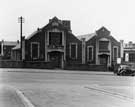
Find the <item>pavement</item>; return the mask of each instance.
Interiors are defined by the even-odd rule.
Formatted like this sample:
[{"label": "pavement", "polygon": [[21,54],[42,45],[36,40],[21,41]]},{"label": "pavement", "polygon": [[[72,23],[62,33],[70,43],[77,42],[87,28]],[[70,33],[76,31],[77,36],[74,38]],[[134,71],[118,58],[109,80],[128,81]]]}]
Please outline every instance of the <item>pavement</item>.
[{"label": "pavement", "polygon": [[16,90],[8,86],[0,86],[0,107],[25,107],[22,101],[18,95],[17,96]]}]

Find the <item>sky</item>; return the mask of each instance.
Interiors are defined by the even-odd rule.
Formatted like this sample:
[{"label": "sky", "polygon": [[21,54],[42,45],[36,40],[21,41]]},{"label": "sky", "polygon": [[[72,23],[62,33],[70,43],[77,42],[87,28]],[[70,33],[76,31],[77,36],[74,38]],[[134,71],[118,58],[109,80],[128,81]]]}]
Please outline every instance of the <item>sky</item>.
[{"label": "sky", "polygon": [[81,35],[90,33],[94,33],[97,30],[104,26],[110,31],[111,31],[111,35],[119,41],[119,40],[123,40],[127,42],[131,41],[135,43],[135,0],[1,0],[0,7],[0,40],[4,39],[6,41],[15,41],[20,39],[20,23],[18,23],[18,17],[22,16],[24,17],[23,30],[23,34],[26,38],[27,37],[39,27],[40,28],[46,25],[49,21],[49,19],[53,18],[55,16],[62,20],[70,20],[71,22],[71,27],[73,34],[77,35]]}]

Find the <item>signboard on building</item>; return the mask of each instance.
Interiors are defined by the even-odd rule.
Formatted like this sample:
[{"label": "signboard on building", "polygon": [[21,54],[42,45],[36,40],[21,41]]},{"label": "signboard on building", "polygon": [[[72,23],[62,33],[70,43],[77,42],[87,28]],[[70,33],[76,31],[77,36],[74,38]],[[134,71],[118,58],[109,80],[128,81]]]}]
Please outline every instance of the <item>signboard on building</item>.
[{"label": "signboard on building", "polygon": [[125,53],[125,61],[128,62],[129,60],[129,54],[127,53]]},{"label": "signboard on building", "polygon": [[117,64],[121,64],[121,58],[117,58]]}]

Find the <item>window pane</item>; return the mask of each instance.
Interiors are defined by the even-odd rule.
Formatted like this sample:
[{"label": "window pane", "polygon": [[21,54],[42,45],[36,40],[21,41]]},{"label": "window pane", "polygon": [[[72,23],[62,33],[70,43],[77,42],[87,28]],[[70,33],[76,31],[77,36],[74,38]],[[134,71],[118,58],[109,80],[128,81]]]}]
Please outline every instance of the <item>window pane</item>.
[{"label": "window pane", "polygon": [[129,53],[129,61],[134,62],[135,62],[135,53]]},{"label": "window pane", "polygon": [[0,44],[0,55],[1,53],[1,42]]},{"label": "window pane", "polygon": [[38,44],[32,44],[32,58],[38,58]]},{"label": "window pane", "polygon": [[114,59],[116,62],[117,58],[117,48],[114,48]]},{"label": "window pane", "polygon": [[87,48],[90,50],[88,50],[89,54],[89,59],[87,60],[92,60],[92,47]]},{"label": "window pane", "polygon": [[109,49],[108,50],[109,45],[109,41],[99,41],[99,51],[108,51]]},{"label": "window pane", "polygon": [[53,45],[57,46],[62,45],[62,32],[49,32],[49,45]]},{"label": "window pane", "polygon": [[71,46],[71,58],[76,58],[76,46],[77,45],[73,44]]}]

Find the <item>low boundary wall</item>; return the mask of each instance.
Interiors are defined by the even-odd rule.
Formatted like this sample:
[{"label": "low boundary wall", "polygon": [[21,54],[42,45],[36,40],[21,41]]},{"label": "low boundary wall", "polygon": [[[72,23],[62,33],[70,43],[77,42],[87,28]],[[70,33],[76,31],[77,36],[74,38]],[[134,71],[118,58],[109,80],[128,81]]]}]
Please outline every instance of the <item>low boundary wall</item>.
[{"label": "low boundary wall", "polygon": [[[53,63],[51,62],[36,61],[32,62],[34,61],[17,61],[5,60],[1,60],[0,63],[0,68],[28,68],[43,69],[54,69],[55,67]],[[66,64],[64,68],[66,70],[79,70],[94,71],[108,71],[109,69],[104,65],[97,65],[81,64]]]},{"label": "low boundary wall", "polygon": [[37,61],[32,62],[34,61],[15,61],[7,60],[3,60],[1,61],[0,62],[0,67],[3,68],[31,68],[44,69],[53,69],[54,67],[52,63],[50,62],[43,62],[39,61],[41,62]]},{"label": "low boundary wall", "polygon": [[93,71],[108,71],[108,69],[105,65],[101,65],[89,64],[67,64],[69,65],[65,66],[65,69],[68,70],[80,70]]}]

